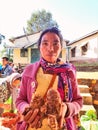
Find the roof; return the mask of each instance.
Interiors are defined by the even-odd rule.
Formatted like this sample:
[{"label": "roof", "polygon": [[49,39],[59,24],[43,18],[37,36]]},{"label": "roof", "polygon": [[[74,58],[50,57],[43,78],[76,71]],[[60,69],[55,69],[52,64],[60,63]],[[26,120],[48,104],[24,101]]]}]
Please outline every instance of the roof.
[{"label": "roof", "polygon": [[9,39],[10,42],[14,43],[15,40],[18,39],[22,38],[27,36],[28,37],[32,35],[35,35],[41,32],[41,31],[34,33],[26,34],[12,38]]},{"label": "roof", "polygon": [[28,48],[30,46],[35,45],[33,44],[37,43],[39,37],[41,32],[38,32],[36,33],[24,35],[19,36],[8,40],[14,44],[8,47],[10,48]]},{"label": "roof", "polygon": [[95,31],[94,31],[81,37],[73,41],[68,43],[67,46],[68,46],[75,43],[76,42],[77,42],[91,36],[98,33],[98,30],[97,30]]},{"label": "roof", "polygon": [[[31,46],[34,46],[37,42],[40,36],[41,32],[42,31],[35,33],[31,34],[23,35],[13,38],[9,39],[9,40],[12,44],[6,47],[9,48],[27,48]],[[68,40],[64,39],[64,41],[65,43],[70,42]],[[64,43],[64,48],[66,46]]]}]

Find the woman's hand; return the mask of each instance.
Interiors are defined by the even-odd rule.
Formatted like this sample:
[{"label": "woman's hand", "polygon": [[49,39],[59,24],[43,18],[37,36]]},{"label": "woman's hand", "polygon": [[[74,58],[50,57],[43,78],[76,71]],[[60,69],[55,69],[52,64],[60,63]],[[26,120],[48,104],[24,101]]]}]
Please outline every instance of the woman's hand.
[{"label": "woman's hand", "polygon": [[40,121],[39,122],[40,118],[38,114],[39,110],[40,109],[35,109],[34,111],[30,110],[24,117],[24,121],[30,125],[30,127],[35,128],[41,127],[38,125]]},{"label": "woman's hand", "polygon": [[64,103],[61,104],[60,115],[59,114],[60,118],[59,123],[57,120],[55,115],[50,115],[49,113],[48,118],[48,124],[51,128],[53,130],[58,130],[58,128],[62,128],[64,123],[64,120],[67,110],[68,109],[66,104]]}]

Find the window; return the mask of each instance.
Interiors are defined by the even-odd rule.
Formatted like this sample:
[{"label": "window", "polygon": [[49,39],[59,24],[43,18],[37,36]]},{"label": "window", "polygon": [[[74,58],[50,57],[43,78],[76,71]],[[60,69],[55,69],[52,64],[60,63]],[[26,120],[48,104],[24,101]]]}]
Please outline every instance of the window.
[{"label": "window", "polygon": [[23,57],[27,57],[28,55],[28,49],[24,49],[24,48],[20,50],[20,56]]},{"label": "window", "polygon": [[87,43],[81,47],[81,51],[82,55],[86,55],[88,50],[88,43]]},{"label": "window", "polygon": [[71,48],[71,57],[75,57],[76,49],[76,48],[75,46],[72,50]]}]

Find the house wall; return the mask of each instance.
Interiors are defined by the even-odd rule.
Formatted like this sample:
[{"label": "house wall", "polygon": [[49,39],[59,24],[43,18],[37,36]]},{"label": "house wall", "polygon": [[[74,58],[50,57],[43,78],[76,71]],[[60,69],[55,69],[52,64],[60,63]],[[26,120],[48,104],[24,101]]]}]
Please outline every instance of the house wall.
[{"label": "house wall", "polygon": [[[32,58],[31,54],[32,56],[31,51],[32,50],[33,52],[33,49],[29,48],[28,49],[28,57],[21,57],[20,54],[20,49],[19,48],[15,48],[13,51],[13,63],[16,65],[18,65],[18,63],[26,65],[24,64],[28,64],[31,63],[31,56]],[[66,49],[62,49],[61,55],[62,55],[61,59],[65,62],[66,62]]]},{"label": "house wall", "polygon": [[28,52],[28,57],[21,57],[20,54],[20,49],[16,48],[13,50],[13,63],[17,65],[18,63],[22,64],[26,64],[30,63],[30,58],[31,54],[30,50],[31,51],[29,47]]},{"label": "house wall", "polygon": [[[90,36],[73,44],[69,47],[71,47],[69,56],[70,58],[69,57],[70,61],[85,60],[94,59],[98,59],[98,34],[96,34],[91,36]],[[82,46],[86,44],[87,42],[88,44],[88,50],[86,54],[87,55],[82,55],[81,48]],[[73,48],[76,47],[75,57],[72,57],[71,54],[71,49]]]},{"label": "house wall", "polygon": [[61,58],[65,63],[66,61],[66,49],[62,49],[62,58]]}]

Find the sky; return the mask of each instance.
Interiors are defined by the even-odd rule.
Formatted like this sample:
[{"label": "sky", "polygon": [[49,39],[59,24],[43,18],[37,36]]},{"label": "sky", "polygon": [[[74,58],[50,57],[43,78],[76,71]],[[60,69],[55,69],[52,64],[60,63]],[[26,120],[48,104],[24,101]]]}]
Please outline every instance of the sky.
[{"label": "sky", "polygon": [[16,37],[19,36],[24,35],[23,27],[26,28],[27,26],[27,20],[29,20],[31,16],[31,14],[38,10],[40,10],[44,9],[52,14],[53,18],[58,24],[61,31],[63,35],[64,39],[66,39],[70,41],[76,40],[76,39],[81,37],[96,30],[98,30],[98,0],[0,0],[0,33],[4,35],[8,39],[12,37]]}]

